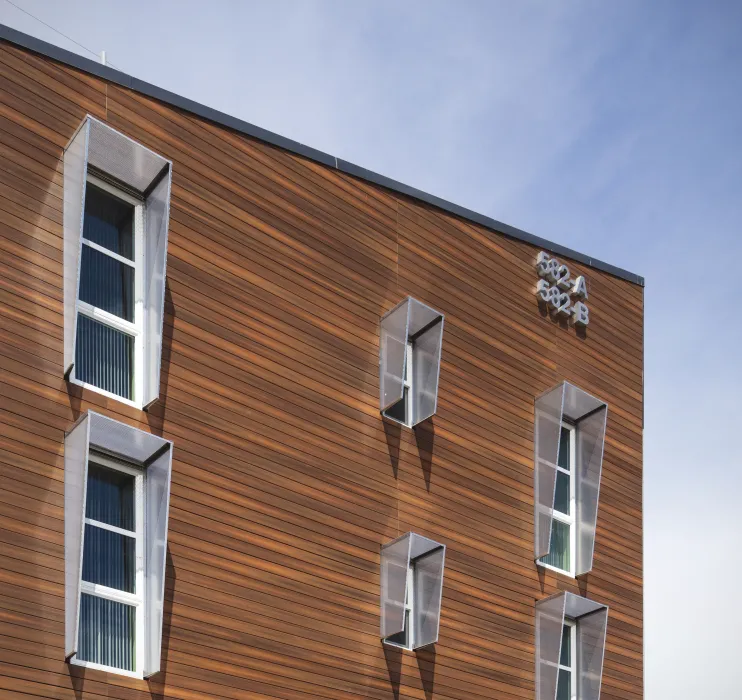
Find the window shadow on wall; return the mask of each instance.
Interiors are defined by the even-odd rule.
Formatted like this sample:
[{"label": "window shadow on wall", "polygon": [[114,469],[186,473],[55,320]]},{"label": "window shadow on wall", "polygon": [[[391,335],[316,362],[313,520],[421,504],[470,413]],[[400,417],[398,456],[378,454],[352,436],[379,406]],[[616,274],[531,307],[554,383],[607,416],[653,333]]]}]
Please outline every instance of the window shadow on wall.
[{"label": "window shadow on wall", "polygon": [[170,643],[172,619],[172,611],[174,592],[177,578],[169,546],[166,553],[166,576],[164,596],[163,617],[161,647],[160,671],[147,680],[148,687],[152,698],[161,698],[166,684],[166,680]]},{"label": "window shadow on wall", "polygon": [[434,646],[423,648],[415,651],[422,684],[425,694],[427,700],[431,700],[434,696],[436,651]]},{"label": "window shadow on wall", "polygon": [[382,644],[386,663],[390,682],[393,694],[394,700],[399,700],[400,692],[402,657],[403,651],[399,648],[392,647]]},{"label": "window shadow on wall", "polygon": [[417,425],[414,429],[414,433],[419,456],[426,485],[426,491],[430,491],[432,472],[433,452],[435,437],[435,429],[432,417]]},{"label": "window shadow on wall", "polygon": [[390,461],[395,479],[397,479],[400,450],[401,430],[401,426],[397,423],[382,417],[383,425],[387,444]]}]

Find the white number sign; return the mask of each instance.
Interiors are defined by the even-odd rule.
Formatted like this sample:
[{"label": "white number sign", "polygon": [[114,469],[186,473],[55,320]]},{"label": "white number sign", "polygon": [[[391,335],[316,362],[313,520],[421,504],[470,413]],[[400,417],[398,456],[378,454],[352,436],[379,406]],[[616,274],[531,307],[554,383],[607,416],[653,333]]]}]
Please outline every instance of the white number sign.
[{"label": "white number sign", "polygon": [[570,317],[575,325],[584,326],[589,325],[589,310],[585,302],[588,296],[586,281],[582,275],[572,280],[568,267],[555,258],[551,257],[545,251],[541,251],[538,256],[536,262],[537,271],[540,278],[536,287],[536,293],[552,312],[561,316]]}]

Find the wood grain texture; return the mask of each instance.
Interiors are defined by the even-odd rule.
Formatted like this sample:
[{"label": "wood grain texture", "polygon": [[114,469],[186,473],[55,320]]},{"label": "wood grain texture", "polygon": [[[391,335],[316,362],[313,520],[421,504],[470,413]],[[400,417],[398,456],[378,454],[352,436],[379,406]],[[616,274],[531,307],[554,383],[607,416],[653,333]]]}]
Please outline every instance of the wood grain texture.
[{"label": "wood grain texture", "polygon": [[[637,700],[643,696],[642,443],[643,413],[643,289],[568,260],[571,269],[589,280],[591,324],[583,336],[542,314],[534,297],[536,248],[213,124],[6,44],[0,44],[0,552],[0,697],[137,700],[146,698],[421,699],[533,698],[534,692],[534,603],[561,589],[588,596],[610,605],[602,699]],[[87,112],[174,161],[161,398],[148,414],[66,383],[62,377],[62,149]],[[63,433],[88,408],[175,441],[162,672],[147,682],[67,666],[64,661]],[[533,566],[533,397],[565,378],[610,404],[593,571],[579,582]],[[446,314],[438,410],[433,422],[414,432],[382,422],[378,412],[378,320],[383,313],[408,293]],[[439,640],[435,649],[414,653],[385,650],[378,639],[379,548],[408,529],[448,544]]]}]

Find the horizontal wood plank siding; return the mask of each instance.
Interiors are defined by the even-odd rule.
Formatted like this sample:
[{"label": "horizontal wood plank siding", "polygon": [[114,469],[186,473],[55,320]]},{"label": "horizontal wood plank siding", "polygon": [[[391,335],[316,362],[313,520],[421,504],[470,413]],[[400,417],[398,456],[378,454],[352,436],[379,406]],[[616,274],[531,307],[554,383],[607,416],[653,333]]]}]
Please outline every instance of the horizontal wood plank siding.
[{"label": "horizontal wood plank siding", "polygon": [[[571,271],[588,279],[591,322],[585,335],[554,322],[537,307],[534,247],[237,133],[8,44],[0,44],[0,553],[0,693],[3,697],[124,700],[209,698],[434,700],[534,698],[534,603],[563,589],[610,605],[602,699],[639,700],[643,695],[642,438],[643,420],[643,292],[639,286],[568,260]],[[62,151],[78,124],[89,113],[173,161],[161,399],[147,414],[62,379]],[[170,520],[162,673],[145,682],[64,664],[63,434],[89,408],[175,441]],[[610,404],[593,571],[580,582],[533,566],[533,397],[564,379]],[[378,318],[408,293],[446,314],[438,411],[432,423],[414,432],[381,421],[378,411]],[[379,548],[408,529],[448,544],[439,640],[435,648],[414,654],[385,649],[378,640]]]}]

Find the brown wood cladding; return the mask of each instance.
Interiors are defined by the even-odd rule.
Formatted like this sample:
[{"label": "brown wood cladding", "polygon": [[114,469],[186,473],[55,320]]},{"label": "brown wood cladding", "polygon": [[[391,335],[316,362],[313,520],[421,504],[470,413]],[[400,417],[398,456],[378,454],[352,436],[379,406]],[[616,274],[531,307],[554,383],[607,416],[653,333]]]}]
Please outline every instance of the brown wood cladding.
[{"label": "brown wood cladding", "polygon": [[[0,44],[0,591],[0,697],[69,699],[316,698],[514,699],[534,697],[534,602],[561,589],[588,596],[610,606],[602,692],[603,700],[643,697],[642,512],[643,290],[627,281],[569,262],[589,282],[591,323],[584,338],[541,315],[534,294],[536,249],[473,224],[6,44]],[[62,380],[62,149],[87,112],[174,162],[168,259],[161,399],[147,414]],[[63,433],[88,407],[175,441],[162,672],[147,682],[70,666],[64,662]],[[593,571],[579,582],[533,566],[533,398],[564,378],[610,404]],[[415,432],[382,423],[378,410],[378,322],[381,315],[408,293],[446,314],[438,410],[431,426]],[[434,650],[414,653],[385,650],[378,639],[379,551],[381,544],[410,529],[448,544],[439,640]]]}]

